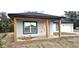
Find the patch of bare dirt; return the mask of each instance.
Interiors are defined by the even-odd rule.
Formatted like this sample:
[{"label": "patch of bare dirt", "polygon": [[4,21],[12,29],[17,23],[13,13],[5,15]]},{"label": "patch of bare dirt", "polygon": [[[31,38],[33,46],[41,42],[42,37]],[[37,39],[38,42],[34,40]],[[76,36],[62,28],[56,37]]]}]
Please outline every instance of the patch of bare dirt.
[{"label": "patch of bare dirt", "polygon": [[16,43],[16,47],[21,48],[26,48],[24,47],[31,48],[78,48],[79,46],[79,38],[78,40],[79,37],[74,37],[76,38],[70,37],[62,37],[61,39],[55,38],[56,39],[51,39],[45,40],[47,39],[39,40],[33,40],[29,41],[19,42]]},{"label": "patch of bare dirt", "polygon": [[[1,36],[3,37],[2,42],[2,47],[7,47],[5,48],[9,47],[12,47],[13,45],[13,33],[1,33],[0,36]],[[4,36],[5,34],[5,37],[2,36]]]},{"label": "patch of bare dirt", "polygon": [[[60,34],[65,35],[78,35],[75,33],[69,33],[63,32]],[[59,33],[58,32],[54,32],[54,35],[59,35]]]},{"label": "patch of bare dirt", "polygon": [[31,40],[21,41],[17,41],[15,44],[13,41],[13,33],[7,33],[7,36],[3,39],[2,40],[3,44],[3,48],[79,48],[79,36],[69,36],[63,37],[65,36],[61,37],[61,39],[57,38],[46,39],[38,40]]}]

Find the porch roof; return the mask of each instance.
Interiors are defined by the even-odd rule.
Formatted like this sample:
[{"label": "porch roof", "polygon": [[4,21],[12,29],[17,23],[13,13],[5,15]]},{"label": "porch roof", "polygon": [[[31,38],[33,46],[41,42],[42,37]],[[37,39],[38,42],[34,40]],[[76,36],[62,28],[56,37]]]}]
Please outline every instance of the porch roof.
[{"label": "porch roof", "polygon": [[40,13],[34,12],[28,12],[26,13],[11,13],[7,15],[10,17],[16,17],[29,18],[35,18],[48,19],[55,19],[60,20],[58,19],[63,18],[65,17],[51,15],[47,14]]}]

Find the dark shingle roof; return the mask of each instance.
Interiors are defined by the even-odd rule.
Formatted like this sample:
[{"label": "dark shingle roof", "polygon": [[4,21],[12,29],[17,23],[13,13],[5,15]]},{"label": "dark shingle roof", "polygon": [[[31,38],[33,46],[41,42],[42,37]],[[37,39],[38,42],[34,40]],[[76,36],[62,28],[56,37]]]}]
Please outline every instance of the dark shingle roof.
[{"label": "dark shingle roof", "polygon": [[[70,20],[66,18],[63,19],[62,17],[61,22],[64,23],[74,23],[72,21],[68,21]],[[54,21],[52,22],[57,23],[59,21]]]},{"label": "dark shingle roof", "polygon": [[32,18],[36,18],[49,19],[60,19],[62,17],[52,15],[40,13],[34,12],[28,12],[26,13],[15,13],[7,14],[11,17],[21,17]]}]

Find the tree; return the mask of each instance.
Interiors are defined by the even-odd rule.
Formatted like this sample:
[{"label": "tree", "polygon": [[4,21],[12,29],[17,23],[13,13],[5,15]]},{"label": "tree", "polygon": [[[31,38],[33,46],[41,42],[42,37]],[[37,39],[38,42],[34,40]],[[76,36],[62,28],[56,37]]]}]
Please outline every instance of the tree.
[{"label": "tree", "polygon": [[3,19],[1,21],[2,31],[6,32],[6,29],[7,25],[5,24],[7,24],[6,20],[7,22],[6,18],[7,19],[5,14],[7,13],[3,12],[0,14],[2,15],[1,19]]},{"label": "tree", "polygon": [[74,28],[75,30],[76,26],[79,26],[78,24],[79,22],[79,11],[65,11],[65,17],[69,19],[68,20],[73,22],[74,24]]},{"label": "tree", "polygon": [[2,28],[2,32],[12,32],[13,30],[13,20],[7,17],[6,12],[1,12],[0,14],[2,15],[0,25],[1,30]]}]

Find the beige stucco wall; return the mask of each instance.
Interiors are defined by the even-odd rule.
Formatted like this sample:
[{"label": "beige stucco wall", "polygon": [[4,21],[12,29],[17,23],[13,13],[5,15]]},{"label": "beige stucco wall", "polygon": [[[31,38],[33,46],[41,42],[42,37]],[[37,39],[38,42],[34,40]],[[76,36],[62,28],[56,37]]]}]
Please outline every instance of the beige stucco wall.
[{"label": "beige stucco wall", "polygon": [[[19,22],[19,20],[16,25],[16,36],[19,37],[28,37],[32,36],[30,37],[34,36],[32,37],[37,36],[45,36],[46,34],[45,26],[45,22],[37,22],[37,24],[38,28],[37,26],[38,30],[37,34],[23,34],[23,22]],[[61,24],[61,32],[73,32],[73,24],[71,23],[65,23]],[[56,29],[56,25],[55,22],[54,24],[52,20],[50,23],[49,21],[49,25],[48,28],[49,26],[48,30],[48,34],[49,36],[54,34],[53,33],[53,32],[57,32]]]},{"label": "beige stucco wall", "polygon": [[36,36],[45,36],[46,34],[45,30],[46,32],[45,27],[45,22],[38,22],[37,24],[38,28],[37,26],[38,30],[37,34],[23,34],[23,22],[17,22],[16,27],[16,31],[17,37],[23,37]]}]

